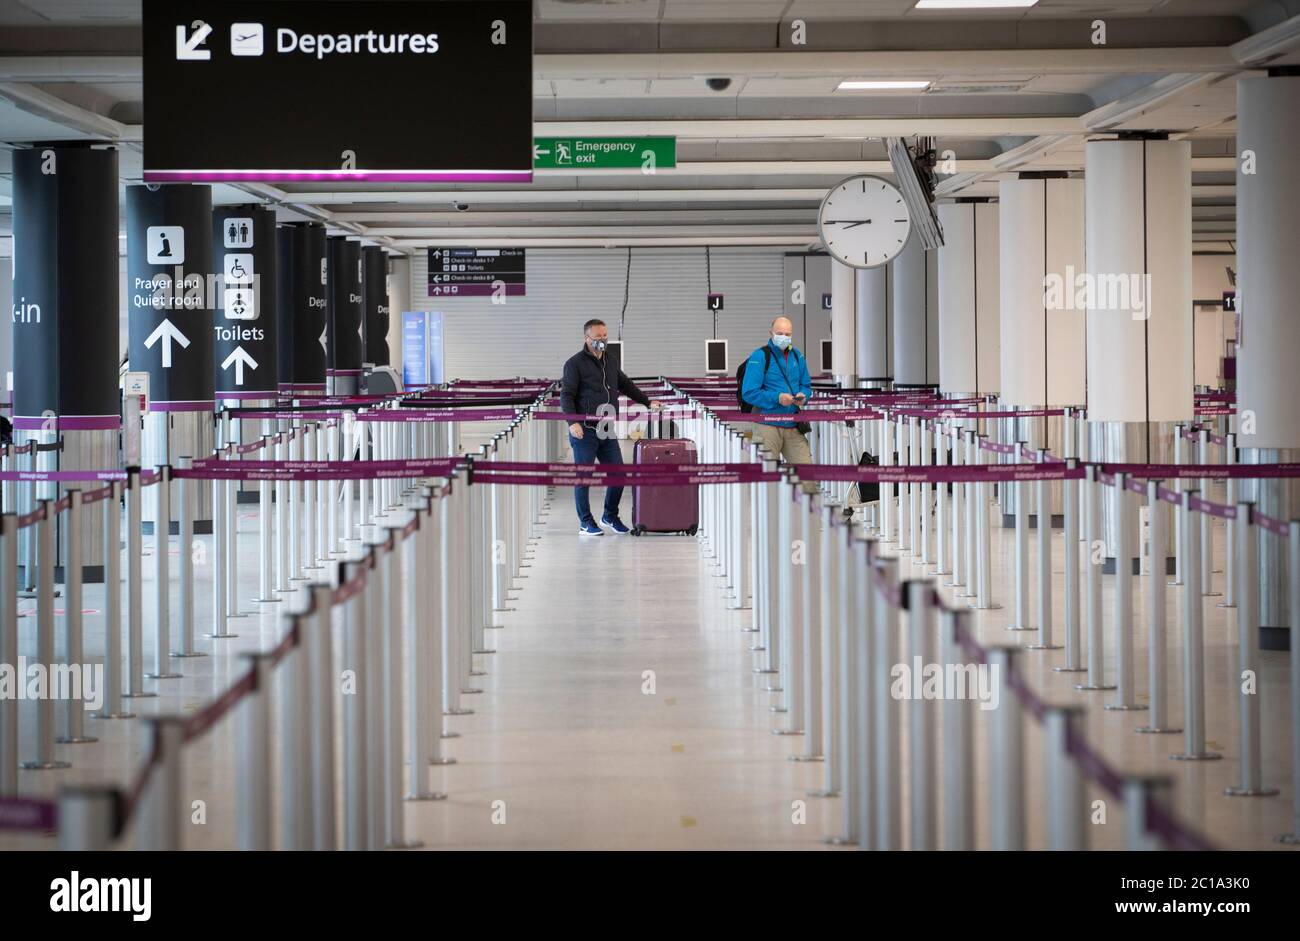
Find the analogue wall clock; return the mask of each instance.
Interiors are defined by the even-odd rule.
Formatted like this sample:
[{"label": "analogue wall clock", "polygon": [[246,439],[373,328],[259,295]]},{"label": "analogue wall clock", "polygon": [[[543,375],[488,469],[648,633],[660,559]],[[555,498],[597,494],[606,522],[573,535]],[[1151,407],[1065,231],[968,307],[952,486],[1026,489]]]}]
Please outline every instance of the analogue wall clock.
[{"label": "analogue wall clock", "polygon": [[858,268],[874,268],[888,263],[902,251],[910,234],[911,217],[900,191],[891,183],[876,176],[858,176],[843,181],[833,187],[822,201],[819,211],[819,233],[828,251],[843,263]]}]

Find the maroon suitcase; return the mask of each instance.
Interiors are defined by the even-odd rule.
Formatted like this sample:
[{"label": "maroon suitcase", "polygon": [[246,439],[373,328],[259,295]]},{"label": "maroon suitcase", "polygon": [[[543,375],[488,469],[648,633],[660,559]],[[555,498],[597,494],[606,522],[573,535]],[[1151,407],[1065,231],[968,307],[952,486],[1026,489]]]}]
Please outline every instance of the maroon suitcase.
[{"label": "maroon suitcase", "polygon": [[[633,519],[632,534],[638,536],[645,532],[676,532],[695,535],[698,524],[698,485],[683,486],[634,486],[633,491]],[[636,464],[698,464],[695,442],[684,439],[640,439],[635,443],[634,460]]]}]

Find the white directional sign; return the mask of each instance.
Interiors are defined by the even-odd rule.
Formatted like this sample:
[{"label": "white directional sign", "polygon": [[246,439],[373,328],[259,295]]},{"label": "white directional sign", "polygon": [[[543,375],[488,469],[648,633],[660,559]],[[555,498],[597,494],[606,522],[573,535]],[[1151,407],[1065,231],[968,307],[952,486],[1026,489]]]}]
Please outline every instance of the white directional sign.
[{"label": "white directional sign", "polygon": [[145,347],[151,349],[159,340],[163,341],[161,353],[163,368],[172,368],[172,342],[178,342],[182,348],[187,348],[191,342],[168,319],[164,319],[148,337],[145,341]]},{"label": "white directional sign", "polygon": [[185,25],[176,25],[176,60],[181,61],[207,61],[211,59],[211,54],[210,50],[198,48],[206,42],[212,31],[212,27],[205,23],[199,22],[191,34]]},{"label": "white directional sign", "polygon": [[244,385],[244,369],[257,370],[258,364],[240,345],[222,362],[222,370],[228,370],[234,365],[235,381],[237,385]]}]

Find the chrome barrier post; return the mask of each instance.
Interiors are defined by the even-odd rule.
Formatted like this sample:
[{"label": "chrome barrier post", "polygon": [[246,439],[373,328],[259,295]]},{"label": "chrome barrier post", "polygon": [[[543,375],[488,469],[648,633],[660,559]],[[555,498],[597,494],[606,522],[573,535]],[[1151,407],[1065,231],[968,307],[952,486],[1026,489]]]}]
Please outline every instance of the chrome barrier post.
[{"label": "chrome barrier post", "polygon": [[110,493],[104,500],[105,590],[104,622],[105,638],[104,676],[105,697],[102,709],[93,716],[103,719],[133,718],[134,714],[126,710],[123,704],[121,579],[120,514],[119,503],[122,491],[121,482],[114,481],[109,484]]},{"label": "chrome barrier post", "polygon": [[[1222,594],[1212,590],[1213,580],[1213,560],[1214,556],[1212,528],[1213,518],[1210,513],[1202,513],[1200,517],[1202,556],[1201,554],[1202,576],[1202,592],[1204,597],[1216,597]],[[1198,459],[1201,464],[1209,464],[1209,429],[1202,427],[1199,431],[1198,445],[1199,453]],[[1209,494],[1211,478],[1201,478],[1200,486],[1203,493]],[[1229,548],[1225,551],[1225,555],[1231,555],[1233,551],[1229,542]]]},{"label": "chrome barrier post", "polygon": [[790,493],[781,495],[781,512],[779,522],[780,581],[779,594],[781,625],[779,647],[782,657],[779,679],[782,688],[781,704],[770,708],[772,712],[788,714],[788,721],[784,729],[774,730],[775,734],[803,734],[802,712],[803,700],[803,656],[800,619],[803,609],[802,578],[794,572],[794,553],[796,539],[803,543],[805,555],[807,545],[801,524],[802,515],[798,501],[800,493],[797,476],[792,474],[788,478]]},{"label": "chrome barrier post", "polygon": [[[253,678],[253,688],[240,705],[240,730],[238,740],[236,779],[238,808],[238,846],[243,851],[265,851],[273,849],[271,814],[272,793],[271,772],[271,739],[272,693],[270,681],[272,657],[269,653],[245,652],[241,656],[250,666]],[[291,762],[286,762],[284,770],[289,771]]]},{"label": "chrome barrier post", "polygon": [[[275,595],[273,587],[274,560],[276,555],[273,544],[273,525],[272,490],[270,481],[262,480],[258,485],[259,545],[259,592],[256,600],[260,603],[273,603],[279,600]],[[262,458],[269,454],[268,439],[265,435],[262,439],[263,447],[258,453]]]},{"label": "chrome barrier post", "polygon": [[[295,615],[290,619],[296,642],[286,653],[281,671],[280,719],[282,746],[281,775],[283,847],[288,850],[305,850],[313,848],[314,841],[312,772],[311,737],[312,712],[314,703],[311,690],[312,646],[320,640],[307,630],[307,615]],[[269,835],[270,820],[265,824]]]},{"label": "chrome barrier post", "polygon": [[[154,669],[147,677],[154,680],[180,678],[182,674],[173,671],[170,662],[171,648],[170,625],[170,544],[171,486],[171,466],[162,464],[157,471],[158,498],[155,502],[155,518],[154,522],[156,565],[155,571],[156,589],[156,600]],[[186,589],[182,588],[182,602],[185,596]]]},{"label": "chrome barrier post", "polygon": [[[834,504],[821,504],[821,563],[820,593],[822,601],[817,629],[820,635],[822,740],[818,747],[824,756],[824,787],[808,794],[814,797],[833,797],[840,793],[843,760],[839,752],[839,617],[843,587],[842,571],[848,566],[845,560],[846,547],[836,520],[838,509]],[[762,485],[755,484],[755,491]]]},{"label": "chrome barrier post", "polygon": [[[1237,521],[1230,517],[1225,522],[1226,539],[1225,543],[1228,548],[1225,552],[1224,565],[1225,582],[1224,599],[1218,606],[1226,608],[1237,608],[1237,577],[1235,551],[1237,540]],[[1237,435],[1229,432],[1225,437],[1224,462],[1229,465],[1235,465],[1237,461]],[[1228,477],[1226,481],[1226,504],[1235,507],[1239,498],[1239,486],[1236,478]],[[1291,650],[1297,650],[1293,643]],[[1292,541],[1291,546],[1299,545]]]},{"label": "chrome barrier post", "polygon": [[874,593],[873,655],[874,677],[872,689],[875,755],[873,761],[875,820],[875,849],[884,851],[901,849],[901,777],[900,704],[891,694],[892,666],[898,662],[899,638],[898,617],[891,594],[898,587],[898,560],[889,558],[882,558],[877,561],[878,581]]},{"label": "chrome barrier post", "polygon": [[1140,733],[1178,733],[1183,729],[1170,726],[1168,720],[1166,617],[1165,589],[1166,581],[1160,567],[1167,556],[1166,526],[1159,497],[1160,481],[1147,480],[1149,577],[1147,584],[1146,615],[1148,635],[1148,657],[1150,720],[1149,725],[1134,729]]},{"label": "chrome barrier post", "polygon": [[1115,636],[1117,680],[1117,701],[1104,706],[1109,710],[1139,711],[1147,709],[1147,705],[1137,704],[1135,696],[1133,633],[1133,586],[1132,559],[1134,554],[1132,540],[1135,525],[1132,512],[1133,506],[1127,490],[1128,475],[1118,472],[1114,477],[1114,509],[1117,537],[1116,545]]},{"label": "chrome barrier post", "polygon": [[1200,493],[1193,489],[1181,491],[1180,525],[1183,547],[1180,554],[1186,579],[1183,604],[1184,690],[1185,751],[1171,756],[1174,760],[1215,760],[1223,758],[1221,754],[1206,751],[1205,715],[1203,607],[1200,601],[1199,529],[1191,518],[1191,501]]},{"label": "chrome barrier post", "polygon": [[[996,609],[1002,606],[991,601],[991,533],[989,515],[989,484],[985,481],[981,481],[976,484],[976,562],[975,567],[977,575],[976,609]],[[977,450],[977,463],[989,463],[980,460],[981,452]]]},{"label": "chrome barrier post", "polygon": [[[350,692],[344,691],[342,712],[344,836],[344,850],[361,850],[369,847],[366,753],[367,721],[366,709],[368,693],[364,685],[368,678],[366,659],[367,614],[363,597],[355,595],[344,602],[343,647],[343,667],[355,679],[356,687]],[[357,573],[367,571],[367,562],[363,561],[345,563],[342,569],[342,579],[347,582]]]},{"label": "chrome barrier post", "polygon": [[[53,501],[42,499],[36,502],[42,513],[29,538],[29,544],[34,543],[37,599],[37,651],[36,662],[53,685],[56,669],[53,602],[54,598],[54,566],[55,562]],[[54,758],[55,718],[55,703],[53,689],[36,701],[36,754],[34,759],[22,763],[21,768],[28,770],[49,770],[69,768],[71,763]],[[18,665],[15,661],[9,666],[16,670]],[[69,703],[71,708],[77,708],[77,703]]]},{"label": "chrome barrier post", "polygon": [[[1067,478],[1063,480],[1064,568],[1065,598],[1064,602],[1066,662],[1064,666],[1053,667],[1053,672],[1082,672],[1085,668],[1081,665],[1082,653],[1080,626],[1079,558],[1079,501],[1077,480]],[[1065,462],[1068,471],[1074,471],[1078,465],[1077,459],[1070,457]]]},{"label": "chrome barrier post", "polygon": [[[84,631],[82,562],[83,512],[82,493],[80,489],[68,490],[68,513],[65,579],[66,595],[65,634],[66,661],[78,670],[84,662]],[[64,732],[56,741],[61,744],[77,744],[96,742],[97,738],[86,735],[84,729],[84,709],[81,703],[70,699],[67,704]],[[5,660],[0,654],[0,662],[12,662]]]},{"label": "chrome barrier post", "polygon": [[146,692],[143,688],[142,617],[142,570],[143,566],[141,505],[142,493],[139,467],[128,467],[127,472],[126,507],[127,513],[127,621],[128,625],[127,658],[127,678],[128,690],[124,695],[129,698],[155,697],[157,692]]},{"label": "chrome barrier post", "polygon": [[[1029,565],[1027,487],[1024,481],[1017,480],[1009,484],[1014,491],[1016,505],[1014,517],[1015,523],[1014,561],[1015,569],[1015,619],[1007,630],[1024,631],[1032,630],[1029,614],[1030,607],[1029,592]],[[1027,444],[1023,441],[1016,441],[1016,457]],[[1039,526],[1041,530],[1042,524],[1040,512]]]},{"label": "chrome barrier post", "polygon": [[1086,827],[1088,806],[1086,799],[1083,773],[1080,765],[1069,752],[1069,742],[1072,735],[1076,734],[1084,711],[1081,705],[1047,705],[1044,720],[1046,739],[1046,781],[1048,812],[1048,849],[1055,851],[1076,851],[1087,849]]},{"label": "chrome barrier post", "polygon": [[1024,849],[1024,772],[1022,706],[1010,681],[1011,673],[1016,668],[1020,647],[999,646],[988,649],[987,661],[989,668],[998,670],[999,705],[991,718],[990,741],[989,786],[991,809],[990,825],[991,849],[1009,851]]},{"label": "chrome barrier post", "polygon": [[115,788],[104,786],[63,786],[58,793],[58,840],[57,849],[61,851],[98,852],[110,849],[114,839],[120,795]]},{"label": "chrome barrier post", "polygon": [[872,569],[879,545],[874,539],[861,539],[854,542],[855,551],[850,560],[855,578],[852,598],[853,610],[860,613],[852,621],[854,663],[850,667],[852,690],[848,702],[853,718],[852,758],[855,766],[851,781],[853,791],[846,791],[845,800],[853,800],[854,806],[852,818],[845,812],[845,820],[856,823],[859,850],[870,850],[875,844],[879,823],[875,818],[872,801],[874,746],[874,730],[871,718],[873,685],[875,680],[873,649],[877,609],[874,600]]},{"label": "chrome barrier post", "polygon": [[[212,603],[213,607],[213,626],[209,637],[216,639],[228,639],[239,636],[228,631],[228,618],[230,614],[228,607],[229,594],[225,583],[233,576],[229,569],[233,556],[227,549],[227,544],[230,540],[229,515],[226,511],[226,503],[229,496],[224,480],[216,477],[213,481],[213,548],[210,554],[213,573]],[[220,470],[229,466],[223,457],[214,464]]]},{"label": "chrome barrier post", "polygon": [[[171,652],[173,657],[186,658],[207,656],[194,650],[194,638],[196,594],[195,590],[193,512],[191,489],[195,486],[191,479],[183,476],[179,479],[178,488],[179,511],[178,538],[180,628],[180,650]],[[192,469],[193,462],[190,456],[180,456],[177,463],[181,470],[187,471]]]},{"label": "chrome barrier post", "polygon": [[[880,517],[882,526],[881,539],[886,542],[894,542],[894,484],[881,481],[879,485],[879,495]],[[880,466],[891,466],[895,464],[895,440],[893,423],[886,412],[879,422],[880,431],[879,462]]]},{"label": "chrome barrier post", "polygon": [[[944,699],[943,716],[943,757],[944,785],[942,791],[944,827],[944,850],[973,850],[975,846],[975,813],[974,706],[969,698],[949,696]],[[969,629],[970,612],[942,609],[940,613],[941,651],[942,663],[961,667],[968,659],[959,640]],[[969,671],[962,671],[969,678]]]},{"label": "chrome barrier post", "polygon": [[[934,526],[936,549],[936,562],[935,575],[945,575],[953,572],[949,562],[948,483],[940,480],[934,485],[936,493]],[[936,423],[932,435],[937,467],[948,467],[948,436]]]},{"label": "chrome barrier post", "polygon": [[1087,642],[1088,675],[1086,682],[1075,686],[1078,690],[1110,690],[1116,687],[1106,683],[1102,601],[1101,564],[1098,554],[1101,546],[1101,521],[1098,466],[1089,463],[1085,466],[1084,493],[1084,522],[1086,555],[1084,566],[1086,572],[1085,585],[1085,611]]},{"label": "chrome barrier post", "polygon": [[818,761],[822,759],[822,726],[821,697],[822,693],[821,610],[825,601],[819,590],[822,570],[825,564],[822,554],[822,515],[820,511],[821,495],[817,494],[801,494],[800,505],[796,507],[805,546],[805,561],[799,581],[802,621],[799,627],[802,667],[800,713],[791,722],[791,727],[802,727],[805,732],[803,753],[787,756],[794,761]]},{"label": "chrome barrier post", "polygon": [[[1051,505],[1048,480],[1040,479],[1036,482],[1037,526],[1038,642],[1029,648],[1043,650],[1060,649],[1061,645],[1054,643],[1053,630],[1052,582]],[[1038,462],[1041,467],[1046,467],[1046,449],[1038,449]]]},{"label": "chrome barrier post", "polygon": [[[289,500],[290,485],[283,480],[277,479],[274,484],[275,531],[276,541],[276,567],[275,592],[285,593],[291,590],[289,579],[291,575],[289,549],[292,539]],[[281,420],[278,425],[274,454],[276,460],[283,462],[288,460],[292,430],[288,422]]]},{"label": "chrome barrier post", "polygon": [[[914,850],[936,850],[937,783],[936,778],[936,706],[923,696],[912,696],[907,707],[910,832],[909,849]],[[927,665],[935,662],[935,616],[932,602],[933,588],[929,581],[913,580],[904,583],[903,596],[910,658],[913,664]]]},{"label": "chrome barrier post", "polygon": [[138,849],[161,851],[176,851],[182,849],[182,836],[183,802],[182,798],[183,776],[182,756],[184,719],[174,716],[152,716],[145,718],[150,728],[151,752],[158,756],[151,780],[147,786],[138,833]]},{"label": "chrome barrier post", "polygon": [[[897,550],[900,554],[909,553],[913,550],[911,520],[912,503],[911,498],[913,484],[899,484],[897,507]],[[907,466],[913,463],[910,447],[911,443],[907,425],[908,419],[901,414],[897,417],[895,433],[900,466]]]},{"label": "chrome barrier post", "polygon": [[1292,845],[1300,843],[1300,657],[1296,653],[1300,648],[1300,520],[1293,519],[1288,523],[1289,563],[1288,602],[1290,645],[1290,683],[1292,802],[1292,830],[1288,833],[1280,834],[1275,838],[1276,842]]},{"label": "chrome barrier post", "polygon": [[842,780],[841,822],[839,831],[825,841],[833,845],[862,845],[865,833],[870,836],[870,821],[860,816],[861,783],[859,779],[861,764],[857,749],[861,741],[860,727],[866,715],[858,710],[859,685],[856,681],[860,645],[869,640],[862,634],[860,616],[868,585],[860,575],[866,573],[866,544],[859,538],[860,528],[846,524],[844,552],[841,557],[841,589],[835,618],[838,643],[837,709],[839,714],[838,739],[834,746],[840,764]]},{"label": "chrome barrier post", "polygon": [[[302,481],[293,480],[288,483],[287,511],[288,515],[287,577],[283,579],[285,592],[293,590],[292,582],[303,578],[302,537],[302,496],[305,485]],[[304,442],[299,419],[294,418],[295,425],[290,431],[287,446],[289,450],[290,460],[301,460],[303,456]]]},{"label": "chrome barrier post", "polygon": [[[944,585],[958,589],[953,595],[960,597],[965,594],[966,564],[963,555],[965,544],[964,523],[966,518],[965,514],[964,499],[967,483],[953,481],[952,487],[950,560],[951,559],[951,580]],[[951,428],[950,457],[949,463],[954,467],[963,466],[967,463],[964,456],[963,444],[959,422],[955,418],[950,421]]]},{"label": "chrome barrier post", "polygon": [[[1229,796],[1269,796],[1278,794],[1278,789],[1263,785],[1260,722],[1260,701],[1261,689],[1259,642],[1260,578],[1258,552],[1258,532],[1255,519],[1255,502],[1239,501],[1236,506],[1238,541],[1236,548],[1240,576],[1237,624],[1239,645],[1238,668],[1240,681],[1238,685],[1239,785],[1225,788],[1224,793]],[[1199,597],[1191,597],[1188,603],[1200,606]],[[1300,551],[1300,547],[1292,546],[1292,552]]]},{"label": "chrome barrier post", "polygon": [[[1153,804],[1166,807],[1172,788],[1172,780],[1166,776],[1154,775],[1127,775],[1122,788],[1125,824],[1125,851],[1148,851],[1161,849],[1161,843],[1158,837],[1150,831],[1148,807]],[[1191,524],[1193,520],[1184,520],[1184,524]]]},{"label": "chrome barrier post", "polygon": [[[382,667],[380,678],[383,685],[383,768],[382,773],[385,817],[384,824],[385,848],[414,848],[422,845],[422,840],[408,839],[405,833],[405,811],[402,786],[403,752],[403,639],[407,632],[408,620],[404,613],[404,597],[399,550],[403,538],[403,527],[389,528],[389,539],[379,563],[383,566],[386,597],[383,602]],[[418,674],[421,665],[417,655],[414,661],[413,677]],[[412,611],[410,622],[417,620],[419,612]]]},{"label": "chrome barrier post", "polygon": [[[1186,560],[1183,555],[1186,543],[1183,527],[1189,521],[1181,512],[1175,515],[1174,539],[1176,548],[1175,561],[1175,576],[1170,585],[1183,586],[1186,569]],[[1185,463],[1184,458],[1185,441],[1184,436],[1185,426],[1181,423],[1174,426],[1174,465],[1181,465]],[[1172,482],[1174,491],[1181,496],[1186,488],[1182,477],[1175,477]]]},{"label": "chrome barrier post", "polygon": [[328,584],[312,585],[313,615],[311,624],[300,622],[300,645],[304,636],[310,632],[306,646],[308,667],[307,674],[312,707],[309,712],[310,722],[310,744],[312,847],[317,850],[333,850],[337,848],[336,821],[334,699],[337,681],[334,664],[332,633],[333,592]]},{"label": "chrome barrier post", "polygon": [[[978,598],[977,552],[976,547],[978,520],[977,508],[980,484],[976,481],[970,481],[963,485],[966,510],[965,521],[965,534],[962,551],[962,568],[965,591],[958,596],[968,598]],[[967,467],[975,467],[982,463],[978,439],[974,431],[965,432],[965,463]]]}]

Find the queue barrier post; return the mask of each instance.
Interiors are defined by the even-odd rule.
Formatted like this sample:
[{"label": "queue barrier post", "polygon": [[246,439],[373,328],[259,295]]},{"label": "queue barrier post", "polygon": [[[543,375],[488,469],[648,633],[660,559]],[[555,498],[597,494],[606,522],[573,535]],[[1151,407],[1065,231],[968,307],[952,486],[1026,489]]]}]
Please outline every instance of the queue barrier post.
[{"label": "queue barrier post", "polygon": [[[1221,608],[1237,608],[1237,570],[1236,565],[1237,521],[1231,517],[1226,522],[1226,545],[1230,548],[1225,552],[1224,565],[1224,600],[1218,604]],[[1237,464],[1237,434],[1229,433],[1225,437],[1224,460],[1227,465]],[[1226,501],[1229,506],[1237,506],[1240,485],[1235,477],[1228,477],[1226,481]],[[1292,541],[1291,546],[1298,545]]]},{"label": "queue barrier post", "polygon": [[[1130,775],[1125,777],[1122,787],[1122,797],[1124,808],[1125,851],[1149,851],[1161,849],[1161,839],[1150,829],[1150,809],[1154,806],[1167,809],[1172,788],[1172,779],[1162,775]],[[1185,520],[1184,524],[1193,524],[1193,520]]]},{"label": "queue barrier post", "polygon": [[[975,814],[974,706],[970,700],[949,695],[943,702],[943,767],[944,785],[942,789],[945,849],[963,851],[975,849]],[[968,662],[960,640],[969,630],[970,612],[942,609],[939,614],[942,662],[959,668]]]},{"label": "queue barrier post", "polygon": [[[936,710],[933,702],[923,696],[909,698],[908,707],[909,808],[910,812],[909,845],[910,850],[932,850],[936,848],[936,816],[937,802],[936,761]],[[935,662],[935,619],[932,599],[935,591],[928,580],[905,581],[903,594],[910,660],[914,663],[929,664]]]},{"label": "queue barrier post", "polygon": [[1024,770],[1022,705],[1011,681],[1021,647],[997,646],[988,649],[987,662],[991,670],[996,669],[999,675],[993,682],[999,684],[999,707],[994,712],[991,725],[989,787],[991,807],[990,824],[991,848],[995,850],[1024,850]]},{"label": "queue barrier post", "polygon": [[1147,480],[1148,526],[1148,574],[1146,604],[1146,616],[1148,636],[1148,680],[1150,715],[1149,725],[1135,728],[1135,732],[1157,734],[1182,732],[1181,728],[1171,726],[1167,716],[1168,704],[1165,581],[1161,568],[1167,555],[1166,526],[1159,495],[1160,483],[1157,479]]},{"label": "queue barrier post", "polygon": [[125,498],[127,526],[126,540],[127,554],[127,691],[124,695],[130,698],[156,697],[157,693],[143,690],[144,675],[142,642],[143,600],[142,570],[143,566],[142,535],[142,496],[140,467],[128,467]]},{"label": "queue barrier post", "polygon": [[1047,705],[1044,717],[1046,740],[1046,775],[1049,849],[1056,851],[1077,851],[1087,849],[1086,829],[1087,809],[1082,769],[1070,753],[1070,738],[1079,733],[1079,726],[1084,710],[1083,706],[1073,705]]},{"label": "queue barrier post", "polygon": [[[67,516],[65,586],[66,599],[64,623],[66,662],[77,668],[84,662],[84,633],[82,551],[84,505],[80,488],[67,491]],[[84,729],[85,710],[79,702],[70,699],[66,705],[64,732],[56,741],[61,744],[82,744],[98,741],[96,737],[86,735]]]},{"label": "queue barrier post", "polygon": [[[40,516],[28,541],[34,545],[37,601],[36,662],[50,678],[55,675],[55,635],[53,605],[54,593],[54,568],[55,564],[53,502],[42,498],[37,504]],[[36,705],[37,723],[34,759],[22,763],[21,768],[29,770],[53,770],[69,768],[71,763],[54,758],[55,718],[55,701],[53,695],[45,695],[38,699]],[[72,708],[77,708],[76,703],[69,703]]]},{"label": "queue barrier post", "polygon": [[1203,611],[1200,602],[1199,529],[1191,518],[1192,502],[1199,495],[1196,489],[1187,489],[1180,492],[1179,525],[1183,545],[1180,555],[1185,576],[1183,612],[1184,688],[1184,752],[1170,756],[1175,760],[1216,760],[1222,758],[1222,754],[1206,750],[1205,712]]},{"label": "queue barrier post", "polygon": [[1113,685],[1107,684],[1105,674],[1102,599],[1101,563],[1099,556],[1101,545],[1100,479],[1097,465],[1089,464],[1085,466],[1084,493],[1084,538],[1086,554],[1084,567],[1087,574],[1085,580],[1085,616],[1087,640],[1087,679],[1083,684],[1076,684],[1076,689],[1097,691],[1115,689]]},{"label": "queue barrier post", "polygon": [[[1202,572],[1201,583],[1202,597],[1219,597],[1221,593],[1213,590],[1214,555],[1212,530],[1213,516],[1208,513],[1201,513],[1200,518],[1202,555],[1201,560]],[[1201,426],[1198,430],[1199,463],[1209,465],[1209,429]],[[1210,489],[1210,478],[1202,478],[1200,484],[1203,493],[1208,494]],[[1234,551],[1230,542],[1225,555],[1230,555]]]},{"label": "queue barrier post", "polygon": [[1292,827],[1289,833],[1280,834],[1274,839],[1279,843],[1292,845],[1300,843],[1300,656],[1295,652],[1300,651],[1300,520],[1293,519],[1288,523],[1289,563],[1288,604],[1290,643],[1290,684],[1292,800]]},{"label": "queue barrier post", "polygon": [[[1053,672],[1083,672],[1080,624],[1079,519],[1079,506],[1078,481],[1069,476],[1063,481],[1064,607],[1066,664],[1053,667]],[[1071,457],[1065,461],[1068,472],[1078,469],[1078,459]]]},{"label": "queue barrier post", "polygon": [[[843,589],[842,570],[845,566],[845,545],[835,518],[837,506],[822,502],[820,592],[822,601],[817,629],[820,635],[822,737],[818,747],[824,756],[823,788],[808,793],[814,797],[833,797],[840,793],[843,758],[839,752],[839,613],[841,609],[840,593]],[[756,491],[763,486],[755,483],[752,488]]]},{"label": "queue barrier post", "polygon": [[[252,687],[240,705],[236,782],[238,806],[238,847],[245,851],[264,851],[272,849],[271,803],[272,799],[271,766],[271,719],[273,706],[271,684],[272,654],[247,651],[240,656],[248,663],[253,678]],[[287,801],[292,802],[298,795],[286,794]],[[289,806],[286,816],[293,812]]]},{"label": "queue barrier post", "polygon": [[95,852],[109,850],[118,832],[121,796],[115,788],[103,786],[66,786],[60,789],[57,800],[58,830],[57,850],[73,852]]},{"label": "queue barrier post", "polygon": [[104,677],[105,696],[102,708],[94,717],[104,719],[134,718],[134,714],[126,710],[122,701],[124,694],[122,637],[120,519],[119,507],[122,491],[122,483],[113,480],[109,485],[109,494],[104,500],[105,586],[104,627],[105,636]]},{"label": "queue barrier post", "polygon": [[182,751],[184,744],[184,720],[179,716],[161,715],[145,717],[150,730],[151,753],[153,757],[152,773],[142,796],[141,818],[137,830],[137,849],[157,851],[177,851],[182,849],[183,780]]},{"label": "queue barrier post", "polygon": [[[1014,517],[1015,617],[1008,630],[1019,631],[1028,631],[1033,629],[1030,623],[1028,514],[1027,500],[1028,489],[1024,481],[1017,480],[1010,484],[1013,489],[1016,505]],[[1018,440],[1015,444],[1017,458],[1027,443]],[[1043,529],[1040,513],[1039,530]]]},{"label": "queue barrier post", "polygon": [[[1048,479],[1039,479],[1036,483],[1037,527],[1038,641],[1029,648],[1044,650],[1060,649],[1061,645],[1054,643],[1053,632],[1051,518],[1051,505]],[[1047,464],[1046,449],[1038,449],[1037,459],[1040,466]]]},{"label": "queue barrier post", "polygon": [[310,740],[312,848],[319,850],[337,849],[336,820],[334,697],[337,688],[332,637],[333,592],[329,584],[316,584],[310,589],[312,598],[310,624],[300,620],[300,644],[306,651],[308,690],[311,707],[308,711]]},{"label": "queue barrier post", "polygon": [[1133,506],[1127,490],[1128,475],[1117,473],[1114,477],[1113,491],[1117,538],[1114,608],[1117,701],[1104,706],[1109,710],[1138,711],[1148,707],[1136,702],[1134,669],[1133,584],[1132,560],[1134,556],[1132,542],[1135,523],[1132,512]]},{"label": "queue barrier post", "polygon": [[[1279,793],[1276,788],[1266,787],[1262,782],[1262,764],[1260,718],[1261,685],[1259,647],[1260,575],[1258,565],[1258,545],[1259,531],[1255,520],[1256,506],[1253,502],[1239,501],[1236,506],[1238,544],[1236,548],[1240,578],[1237,619],[1239,647],[1238,666],[1239,673],[1238,698],[1239,784],[1224,789],[1226,796],[1271,796]],[[1188,603],[1199,606],[1199,598],[1190,598]]]},{"label": "queue barrier post", "polygon": [[900,704],[891,694],[891,666],[898,662],[899,638],[898,615],[893,596],[898,589],[898,560],[882,557],[876,564],[878,584],[875,593],[875,614],[871,641],[873,645],[873,682],[870,690],[874,706],[872,713],[874,746],[873,774],[875,849],[884,851],[901,849],[901,773]]},{"label": "queue barrier post", "polygon": [[[182,674],[173,671],[170,663],[171,649],[170,624],[170,577],[169,536],[171,512],[171,466],[162,464],[157,471],[157,482],[158,492],[155,508],[154,530],[155,536],[155,570],[156,592],[154,668],[147,676],[154,680],[180,678]],[[182,588],[182,602],[187,594]],[[183,555],[185,550],[182,544],[180,550]]]}]

